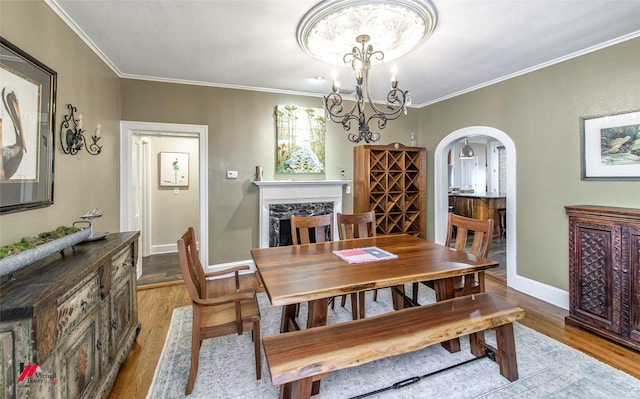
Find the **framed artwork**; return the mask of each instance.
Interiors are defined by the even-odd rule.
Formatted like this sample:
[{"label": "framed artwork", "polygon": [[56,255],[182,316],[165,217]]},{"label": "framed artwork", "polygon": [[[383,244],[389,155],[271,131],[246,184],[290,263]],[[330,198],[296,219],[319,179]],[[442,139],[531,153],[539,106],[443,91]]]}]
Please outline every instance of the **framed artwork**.
[{"label": "framed artwork", "polygon": [[2,149],[2,162],[0,162],[0,214],[22,211],[53,205],[53,169],[54,149],[55,103],[57,76],[55,72],[5,39],[0,37],[0,131],[0,145]]},{"label": "framed artwork", "polygon": [[159,187],[188,187],[189,183],[189,153],[173,152],[159,152]]},{"label": "framed artwork", "polygon": [[325,172],[325,147],[326,121],[323,108],[301,107],[294,105],[277,105],[275,109],[276,131],[276,174],[309,174]]},{"label": "framed artwork", "polygon": [[640,180],[640,110],[594,117],[586,117],[580,118],[581,126],[581,164],[582,180]]}]

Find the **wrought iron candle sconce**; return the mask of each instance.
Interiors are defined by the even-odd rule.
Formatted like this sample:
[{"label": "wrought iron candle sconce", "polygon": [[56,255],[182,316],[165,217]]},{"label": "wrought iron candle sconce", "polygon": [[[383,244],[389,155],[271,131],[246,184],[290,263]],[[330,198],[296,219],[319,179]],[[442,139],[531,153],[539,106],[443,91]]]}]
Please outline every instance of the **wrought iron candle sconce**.
[{"label": "wrought iron candle sconce", "polygon": [[84,146],[89,154],[94,155],[101,153],[102,146],[98,145],[98,141],[100,140],[100,125],[98,125],[95,132],[91,137],[92,143],[88,145],[84,135],[82,114],[76,114],[77,110],[72,104],[68,104],[67,107],[69,111],[69,114],[64,116],[64,120],[61,124],[60,135],[61,146],[64,153],[74,155],[80,151]]}]

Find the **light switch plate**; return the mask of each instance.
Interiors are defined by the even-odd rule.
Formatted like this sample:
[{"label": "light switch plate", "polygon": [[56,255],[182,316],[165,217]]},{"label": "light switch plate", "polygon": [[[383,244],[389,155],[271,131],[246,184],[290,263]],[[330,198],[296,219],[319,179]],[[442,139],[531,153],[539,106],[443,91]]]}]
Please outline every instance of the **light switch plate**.
[{"label": "light switch plate", "polygon": [[227,171],[227,179],[237,179],[238,177],[238,172],[236,171]]}]

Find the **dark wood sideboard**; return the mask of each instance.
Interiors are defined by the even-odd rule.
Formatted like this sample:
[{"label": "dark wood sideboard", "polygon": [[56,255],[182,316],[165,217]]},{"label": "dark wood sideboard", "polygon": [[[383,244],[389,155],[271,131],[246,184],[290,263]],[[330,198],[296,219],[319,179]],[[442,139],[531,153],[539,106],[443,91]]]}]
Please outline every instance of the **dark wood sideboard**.
[{"label": "dark wood sideboard", "polygon": [[588,330],[636,350],[640,350],[640,209],[593,206],[565,206],[569,219],[569,283],[570,305],[569,314],[565,320],[567,324]]},{"label": "dark wood sideboard", "polygon": [[60,399],[103,398],[108,395],[122,363],[126,359],[140,329],[137,312],[136,271],[139,232],[112,233],[101,241],[85,242],[36,262],[7,276],[2,276],[0,283],[0,354],[3,358],[1,398],[56,398]]}]

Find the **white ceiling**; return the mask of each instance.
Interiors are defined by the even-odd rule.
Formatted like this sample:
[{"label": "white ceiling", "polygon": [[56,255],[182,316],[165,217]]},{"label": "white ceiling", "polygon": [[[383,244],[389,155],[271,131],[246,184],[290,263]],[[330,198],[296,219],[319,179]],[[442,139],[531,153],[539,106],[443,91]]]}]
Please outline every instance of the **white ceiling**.
[{"label": "white ceiling", "polygon": [[[319,1],[289,0],[219,0],[197,1],[175,0],[156,1],[108,0],[45,0],[94,50],[120,77],[149,80],[311,95],[327,94],[331,88],[330,73],[335,69],[343,89],[352,88],[354,80],[350,67],[335,67],[316,60],[302,51],[297,44],[296,31],[299,21]],[[394,61],[398,68],[399,88],[410,91],[414,106],[420,107],[617,43],[640,36],[640,0],[433,0],[438,12],[438,24],[433,34],[422,47]],[[390,66],[384,64],[371,69],[372,95],[377,99],[384,98],[389,84]],[[314,76],[324,76],[327,81],[314,80]]]}]

